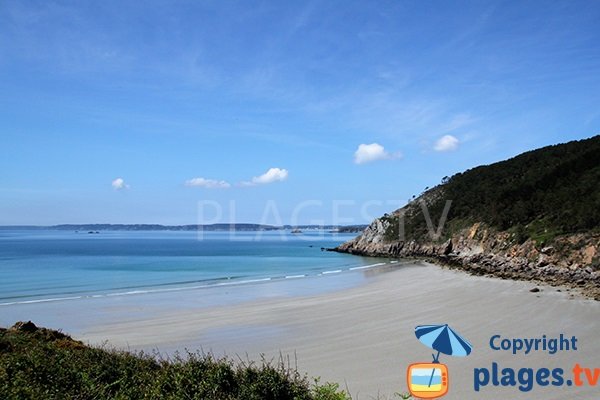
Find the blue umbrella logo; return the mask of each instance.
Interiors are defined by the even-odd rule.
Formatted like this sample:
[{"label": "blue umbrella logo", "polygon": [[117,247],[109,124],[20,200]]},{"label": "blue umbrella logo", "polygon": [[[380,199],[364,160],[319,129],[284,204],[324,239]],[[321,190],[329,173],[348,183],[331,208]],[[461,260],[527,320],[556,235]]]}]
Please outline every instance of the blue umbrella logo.
[{"label": "blue umbrella logo", "polygon": [[463,338],[446,324],[442,325],[420,325],[415,328],[415,335],[422,343],[438,352],[436,356],[432,354],[434,363],[440,363],[438,361],[440,353],[452,356],[464,357],[469,355],[472,350],[472,346],[467,340]]},{"label": "blue umbrella logo", "polygon": [[[467,356],[472,352],[472,345],[446,324],[442,325],[420,325],[415,328],[415,336],[424,344],[438,353],[432,354],[433,362],[429,364],[413,364],[408,370],[409,388],[413,395],[420,395],[421,398],[435,398],[443,396],[447,392],[448,382],[448,376],[447,367],[439,362],[439,357],[441,353],[446,355],[462,357]],[[431,369],[431,375],[429,375],[429,369]],[[434,375],[437,379],[434,383]]]}]

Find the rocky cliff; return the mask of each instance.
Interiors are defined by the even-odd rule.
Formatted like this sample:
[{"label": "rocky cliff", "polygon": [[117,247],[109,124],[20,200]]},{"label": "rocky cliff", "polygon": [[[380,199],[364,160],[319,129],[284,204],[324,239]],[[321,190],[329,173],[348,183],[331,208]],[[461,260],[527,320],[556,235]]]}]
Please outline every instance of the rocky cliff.
[{"label": "rocky cliff", "polygon": [[579,289],[586,296],[600,300],[600,267],[598,263],[599,253],[600,235],[579,234],[562,236],[555,239],[552,245],[541,247],[532,239],[520,244],[514,242],[514,234],[507,232],[499,232],[481,223],[477,223],[454,234],[447,240],[440,242],[432,241],[420,242],[414,241],[386,240],[385,235],[390,223],[385,220],[377,219],[358,237],[337,247],[337,251],[360,255],[406,258],[423,258],[430,259],[451,267],[455,267],[476,275],[489,275],[507,279],[538,281],[555,286],[566,286]]}]

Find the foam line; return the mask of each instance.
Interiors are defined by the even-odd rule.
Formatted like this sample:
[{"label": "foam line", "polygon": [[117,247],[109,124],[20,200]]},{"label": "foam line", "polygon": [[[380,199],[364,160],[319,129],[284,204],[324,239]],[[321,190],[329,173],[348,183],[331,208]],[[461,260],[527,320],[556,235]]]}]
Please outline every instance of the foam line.
[{"label": "foam line", "polygon": [[364,269],[373,268],[379,266],[385,265],[387,263],[375,263],[377,264],[373,264],[364,266],[350,268],[350,270],[360,270]]},{"label": "foam line", "polygon": [[0,306],[14,305],[19,304],[31,304],[49,302],[68,300],[72,300],[79,299],[83,298],[83,296],[74,296],[70,297],[65,297],[53,298],[34,300],[30,300],[20,301],[14,302],[0,303]]}]

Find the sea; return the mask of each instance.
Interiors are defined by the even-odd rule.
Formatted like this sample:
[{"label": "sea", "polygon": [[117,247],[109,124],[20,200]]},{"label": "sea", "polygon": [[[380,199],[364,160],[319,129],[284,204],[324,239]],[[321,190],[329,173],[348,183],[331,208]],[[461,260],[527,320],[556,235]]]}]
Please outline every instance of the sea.
[{"label": "sea", "polygon": [[55,302],[65,303],[107,297],[139,296],[156,293],[212,289],[226,287],[231,294],[243,287],[264,282],[278,282],[338,275],[346,278],[328,279],[327,284],[320,284],[313,279],[303,287],[315,291],[315,287],[336,288],[335,282],[344,285],[354,284],[358,278],[345,272],[358,271],[382,264],[382,260],[324,251],[352,238],[356,235],[318,230],[295,233],[288,231],[233,232],[161,231],[105,231],[91,232],[83,231],[3,229],[0,233],[0,317],[7,308],[22,305]]}]

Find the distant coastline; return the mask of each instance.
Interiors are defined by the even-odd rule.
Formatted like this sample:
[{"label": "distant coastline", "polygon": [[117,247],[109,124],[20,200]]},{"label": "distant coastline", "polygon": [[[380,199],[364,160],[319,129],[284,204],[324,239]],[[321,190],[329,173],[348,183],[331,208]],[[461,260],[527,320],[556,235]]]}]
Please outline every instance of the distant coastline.
[{"label": "distant coastline", "polygon": [[89,231],[195,231],[199,230],[210,231],[265,231],[288,230],[324,230],[342,233],[356,233],[361,232],[369,225],[350,225],[346,226],[334,225],[287,225],[279,226],[249,223],[220,223],[216,224],[200,224],[178,225],[144,224],[63,224],[47,226],[25,225],[12,225],[0,226],[0,230],[56,230]]}]

